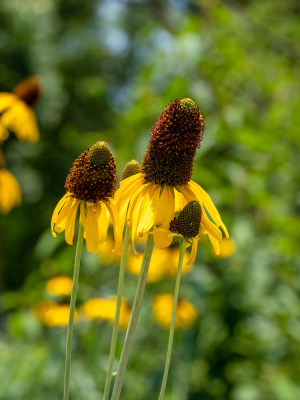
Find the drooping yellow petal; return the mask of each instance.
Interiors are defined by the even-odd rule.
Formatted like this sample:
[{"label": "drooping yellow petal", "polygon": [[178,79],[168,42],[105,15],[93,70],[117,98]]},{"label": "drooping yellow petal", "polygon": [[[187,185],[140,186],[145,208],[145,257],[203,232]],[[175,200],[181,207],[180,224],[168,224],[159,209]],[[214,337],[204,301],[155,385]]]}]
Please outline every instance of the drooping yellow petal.
[{"label": "drooping yellow petal", "polygon": [[102,203],[101,206],[101,211],[98,218],[99,234],[99,242],[101,243],[106,241],[107,233],[109,225],[109,221],[110,215],[108,210],[104,203]]},{"label": "drooping yellow petal", "polygon": [[56,228],[54,228],[56,232],[60,233],[65,230],[68,219],[68,216],[70,212],[72,206],[75,201],[76,203],[76,199],[69,197],[66,202],[61,209],[56,220],[55,227]]},{"label": "drooping yellow petal", "polygon": [[74,231],[76,218],[78,207],[80,203],[79,199],[75,201],[74,200],[70,208],[65,227],[65,239],[68,244],[71,245],[73,244]]},{"label": "drooping yellow petal", "polygon": [[[202,210],[201,218],[201,222],[210,233],[212,235],[219,239],[217,240],[222,240],[222,233],[214,223],[210,221],[203,206],[203,202],[200,202]],[[198,201],[199,203],[199,200],[191,189],[185,185],[186,186],[181,186],[180,189],[187,202],[194,200]]]},{"label": "drooping yellow petal", "polygon": [[136,253],[134,242],[134,239],[136,235],[137,226],[139,221],[139,213],[140,207],[146,193],[147,193],[148,189],[148,185],[147,184],[145,188],[144,186],[139,187],[132,197],[129,205],[128,212],[128,219],[131,230],[131,240],[133,247],[134,252]]},{"label": "drooping yellow petal", "polygon": [[116,245],[115,249],[117,249],[118,248],[121,252],[122,250],[122,236],[120,223],[117,210],[113,202],[109,203],[105,203],[106,206],[110,214],[110,216],[112,220],[113,228],[114,232],[114,236]]},{"label": "drooping yellow petal", "polygon": [[198,199],[197,201],[201,204],[205,204],[204,205],[208,212],[211,217],[217,226],[222,228],[227,238],[228,237],[229,237],[228,231],[225,225],[221,219],[220,215],[210,197],[207,192],[196,183],[192,181],[188,182],[188,187],[194,192]]},{"label": "drooping yellow petal", "polygon": [[170,221],[174,218],[175,212],[175,207],[174,190],[171,186],[165,185],[157,203],[157,207],[155,213],[153,230],[154,240],[156,247],[161,248],[167,247],[171,244],[173,239],[166,233],[159,230],[160,228],[165,229],[169,229]]},{"label": "drooping yellow petal", "polygon": [[175,211],[179,211],[183,209],[187,203],[186,199],[185,198],[181,192],[175,188],[174,187],[175,203]]},{"label": "drooping yellow petal", "polygon": [[51,222],[51,231],[53,236],[56,237],[56,234],[54,230],[54,227],[57,221],[58,216],[62,208],[67,201],[71,194],[70,193],[66,193],[60,200],[56,206],[52,215]]},{"label": "drooping yellow petal", "polygon": [[219,255],[220,253],[220,241],[215,238],[215,237],[208,232],[208,235],[210,240],[212,244],[216,255]]},{"label": "drooping yellow petal", "polygon": [[192,247],[191,252],[188,258],[185,262],[185,266],[190,266],[194,264],[197,252],[198,240],[198,238],[196,237],[192,239]]},{"label": "drooping yellow petal", "polygon": [[160,185],[148,184],[148,190],[144,197],[143,201],[140,208],[139,216],[139,220],[137,228],[137,235],[142,236],[146,232],[150,230],[154,223],[154,216],[160,192]]},{"label": "drooping yellow petal", "polygon": [[87,205],[87,213],[86,218],[83,219],[83,224],[86,242],[87,250],[89,252],[95,252],[97,249],[99,241],[99,234],[97,220],[95,213],[96,215],[96,206],[91,205]]},{"label": "drooping yellow petal", "polygon": [[132,199],[132,193],[136,193],[137,189],[144,183],[144,177],[140,174],[136,174],[129,177],[120,182],[120,188],[116,192],[114,200],[114,203],[118,211],[121,229],[120,229],[122,234],[124,227],[127,216],[127,212],[129,203]]}]

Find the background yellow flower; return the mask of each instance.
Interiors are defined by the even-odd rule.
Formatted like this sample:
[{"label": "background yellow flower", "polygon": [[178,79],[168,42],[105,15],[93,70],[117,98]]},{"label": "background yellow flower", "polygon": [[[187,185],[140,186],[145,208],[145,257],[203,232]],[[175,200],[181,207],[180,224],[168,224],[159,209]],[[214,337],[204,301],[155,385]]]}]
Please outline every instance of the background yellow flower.
[{"label": "background yellow flower", "polygon": [[[154,297],[153,306],[153,312],[155,319],[159,325],[166,329],[170,328],[172,314],[173,304],[173,294],[169,294],[165,293]],[[198,316],[196,309],[193,304],[183,299],[178,299],[175,321],[175,327],[183,329],[187,328],[194,324]]]}]

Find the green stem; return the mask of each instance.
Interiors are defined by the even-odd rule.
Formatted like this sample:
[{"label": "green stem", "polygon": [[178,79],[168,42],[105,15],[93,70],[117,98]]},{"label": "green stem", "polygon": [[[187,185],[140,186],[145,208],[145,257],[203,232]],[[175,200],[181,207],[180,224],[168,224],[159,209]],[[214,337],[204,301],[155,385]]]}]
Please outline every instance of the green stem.
[{"label": "green stem", "polygon": [[84,231],[81,222],[79,224],[79,228],[75,258],[74,267],[73,280],[70,304],[69,320],[67,333],[66,352],[65,366],[64,387],[64,391],[63,400],[69,400],[69,383],[70,377],[71,355],[72,337],[73,331],[74,317],[78,284],[80,265],[82,251],[83,239],[83,235]]},{"label": "green stem", "polygon": [[130,321],[127,330],[123,349],[116,378],[113,389],[111,400],[118,400],[120,396],[121,391],[125,372],[134,336],[134,334],[138,321],[145,288],[146,284],[147,276],[154,244],[153,243],[153,235],[149,234],[147,239],[142,265],[141,270],[139,276]]},{"label": "green stem", "polygon": [[184,239],[180,241],[180,252],[178,266],[176,281],[175,286],[173,305],[172,315],[169,334],[169,338],[165,366],[163,378],[160,392],[159,396],[159,400],[163,400],[167,381],[170,362],[172,349],[173,339],[175,327],[175,321],[176,313],[178,298],[180,283],[182,267],[184,254],[186,245],[186,241]]},{"label": "green stem", "polygon": [[119,277],[118,286],[117,298],[116,303],[116,311],[113,328],[111,343],[108,368],[106,378],[103,400],[107,400],[109,396],[110,386],[111,381],[112,377],[112,372],[115,355],[117,340],[119,320],[121,305],[123,286],[125,271],[126,259],[128,250],[129,240],[129,236],[130,230],[127,223],[125,227],[124,238],[124,242],[123,246],[124,252],[121,257]]}]

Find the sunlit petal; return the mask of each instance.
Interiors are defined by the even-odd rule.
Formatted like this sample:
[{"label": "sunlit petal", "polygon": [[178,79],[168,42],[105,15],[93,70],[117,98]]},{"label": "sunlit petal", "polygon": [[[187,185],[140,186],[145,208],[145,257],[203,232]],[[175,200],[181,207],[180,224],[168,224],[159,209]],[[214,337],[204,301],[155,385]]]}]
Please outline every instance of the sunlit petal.
[{"label": "sunlit petal", "polygon": [[175,209],[174,192],[173,188],[167,185],[166,184],[160,196],[155,213],[154,224],[153,229],[154,241],[155,245],[159,248],[163,248],[169,246],[172,242],[172,237],[165,233],[160,231],[159,228],[165,229],[169,229],[170,222],[174,217],[175,213]]}]

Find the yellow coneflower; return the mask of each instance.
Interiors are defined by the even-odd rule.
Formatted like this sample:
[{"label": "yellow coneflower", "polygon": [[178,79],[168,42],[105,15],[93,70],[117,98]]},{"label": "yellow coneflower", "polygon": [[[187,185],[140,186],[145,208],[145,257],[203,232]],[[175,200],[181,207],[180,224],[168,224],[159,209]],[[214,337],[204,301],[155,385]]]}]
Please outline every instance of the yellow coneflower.
[{"label": "yellow coneflower", "polygon": [[[174,298],[172,294],[165,293],[154,297],[153,306],[152,310],[156,321],[161,326],[165,329],[169,329],[171,322]],[[176,312],[175,323],[175,327],[183,329],[192,326],[195,322],[198,315],[196,309],[193,304],[183,299],[178,299]]]},{"label": "yellow coneflower", "polygon": [[8,129],[13,131],[19,140],[26,140],[32,142],[38,141],[39,137],[39,132],[36,118],[33,107],[40,95],[41,90],[39,82],[35,77],[30,77],[25,80],[15,87],[12,93],[0,93],[0,140],[5,140],[8,136]]},{"label": "yellow coneflower", "polygon": [[75,161],[67,177],[65,185],[67,192],[58,203],[52,215],[51,226],[53,236],[56,236],[55,232],[60,233],[65,231],[65,239],[68,244],[73,244],[74,230],[75,222],[78,209],[80,207],[80,217],[84,230],[87,248],[88,252],[93,252],[97,251],[99,242],[105,242],[110,219],[112,221],[117,248],[121,247],[122,238],[118,220],[118,214],[112,201],[115,192],[116,176],[116,167],[114,159],[110,150],[106,142],[100,141],[79,156]]},{"label": "yellow coneflower", "polygon": [[4,158],[2,153],[0,149],[0,209],[0,213],[6,214],[14,207],[20,204],[22,199],[22,195],[20,187],[14,175],[9,172],[5,167]]},{"label": "yellow coneflower", "polygon": [[46,284],[46,289],[49,294],[56,296],[68,296],[71,294],[72,288],[72,280],[73,279],[68,276],[57,276],[48,280]]},{"label": "yellow coneflower", "polygon": [[[116,296],[112,296],[108,298],[97,298],[89,299],[84,305],[82,309],[83,312],[86,317],[93,320],[99,319],[108,321],[111,324],[113,324],[115,316],[116,310]],[[119,326],[126,329],[130,319],[131,310],[127,301],[125,298],[122,298],[119,319]]]},{"label": "yellow coneflower", "polygon": [[196,183],[191,180],[194,157],[203,135],[204,129],[204,119],[201,111],[190,98],[172,102],[161,114],[153,129],[149,144],[141,165],[141,172],[122,181],[116,195],[116,203],[123,225],[127,217],[131,230],[131,239],[134,243],[134,238],[148,232],[153,232],[155,246],[159,248],[167,247],[172,243],[172,239],[166,231],[169,227],[170,221],[174,219],[176,212],[182,209],[188,202],[195,200],[201,205],[202,213],[202,233],[208,235],[217,255],[220,251],[220,242],[222,238],[222,230],[228,238],[227,230],[216,208],[208,194]]},{"label": "yellow coneflower", "polygon": [[[69,320],[70,306],[67,304],[59,304],[52,302],[45,301],[36,306],[33,310],[39,321],[44,324],[50,327],[61,326],[67,326]],[[75,323],[78,317],[78,313],[76,309],[74,317]]]}]

